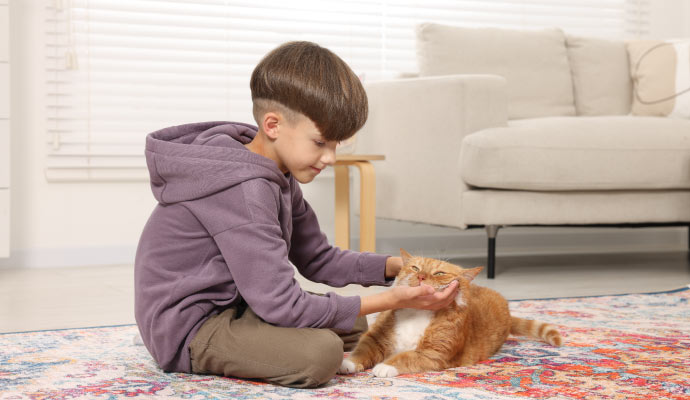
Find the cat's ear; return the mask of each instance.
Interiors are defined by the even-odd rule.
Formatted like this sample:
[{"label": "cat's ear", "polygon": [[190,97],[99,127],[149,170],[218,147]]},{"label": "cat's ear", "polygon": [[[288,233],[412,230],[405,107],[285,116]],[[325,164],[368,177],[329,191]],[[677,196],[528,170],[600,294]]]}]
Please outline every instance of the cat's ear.
[{"label": "cat's ear", "polygon": [[481,271],[484,267],[482,266],[463,270],[463,276],[470,281],[474,279]]},{"label": "cat's ear", "polygon": [[400,247],[400,252],[402,260],[403,260],[403,264],[407,266],[408,262],[412,257],[408,252],[401,248]]}]

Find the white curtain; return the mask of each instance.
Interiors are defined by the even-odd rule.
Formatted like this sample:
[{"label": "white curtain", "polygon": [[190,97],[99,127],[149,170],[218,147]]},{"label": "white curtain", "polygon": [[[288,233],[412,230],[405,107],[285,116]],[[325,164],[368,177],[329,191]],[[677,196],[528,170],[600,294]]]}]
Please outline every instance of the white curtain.
[{"label": "white curtain", "polygon": [[145,134],[166,126],[199,121],[226,120],[252,123],[249,78],[254,67],[264,54],[285,41],[308,40],[329,48],[344,59],[364,81],[383,79],[416,72],[414,26],[422,22],[436,22],[454,25],[518,28],[560,27],[568,33],[619,39],[639,37],[648,33],[648,0],[440,0],[420,2],[409,0],[119,0],[48,0],[47,7],[46,33],[47,49],[46,63],[48,107],[46,176],[50,180],[134,180],[147,178],[143,156]]}]

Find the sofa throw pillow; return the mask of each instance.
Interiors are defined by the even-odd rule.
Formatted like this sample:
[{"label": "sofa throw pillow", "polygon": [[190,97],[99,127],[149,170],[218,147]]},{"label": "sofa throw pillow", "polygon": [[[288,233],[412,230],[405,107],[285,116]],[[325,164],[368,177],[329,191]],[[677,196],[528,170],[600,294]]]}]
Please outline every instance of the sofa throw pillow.
[{"label": "sofa throw pillow", "polygon": [[690,39],[662,41],[648,40],[631,41],[627,43],[631,74],[633,81],[633,95],[632,114],[640,116],[664,116],[690,119]]},{"label": "sofa throw pillow", "polygon": [[417,53],[420,76],[432,76],[456,74],[491,74],[503,76],[507,81],[508,113],[510,119],[518,119],[551,116],[575,116],[572,81],[564,33],[560,29],[518,30],[491,28],[475,28],[451,26],[425,22],[417,27]]}]

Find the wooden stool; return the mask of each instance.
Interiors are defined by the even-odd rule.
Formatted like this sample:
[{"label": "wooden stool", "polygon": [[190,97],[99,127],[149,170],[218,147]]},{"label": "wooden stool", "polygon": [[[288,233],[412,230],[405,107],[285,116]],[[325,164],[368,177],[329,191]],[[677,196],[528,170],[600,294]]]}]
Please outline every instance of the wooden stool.
[{"label": "wooden stool", "polygon": [[375,213],[376,192],[375,171],[370,161],[385,160],[385,155],[337,155],[334,167],[335,173],[335,245],[343,249],[350,249],[350,201],[349,178],[349,167],[354,165],[359,169],[360,177],[360,252],[375,252],[376,244]]}]

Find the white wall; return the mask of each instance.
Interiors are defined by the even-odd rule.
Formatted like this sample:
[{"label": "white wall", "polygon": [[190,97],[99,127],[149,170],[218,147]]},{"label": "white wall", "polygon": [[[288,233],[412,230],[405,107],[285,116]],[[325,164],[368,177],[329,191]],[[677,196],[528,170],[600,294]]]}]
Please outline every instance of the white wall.
[{"label": "white wall", "polygon": [[[131,263],[139,235],[155,203],[147,183],[47,183],[44,177],[45,137],[45,117],[42,24],[44,17],[43,1],[35,0],[13,0],[11,4],[10,25],[12,70],[11,101],[12,114],[11,129],[11,247],[12,255],[10,259],[0,259],[0,267],[48,266]],[[653,36],[664,37],[690,36],[690,0],[672,0],[676,7],[663,7],[656,2],[653,11],[654,17]],[[305,196],[316,210],[325,231],[332,237],[333,225],[333,188],[331,173],[304,187]]]},{"label": "white wall", "polygon": [[690,0],[652,0],[651,5],[651,31],[650,38],[658,39],[690,37]]},{"label": "white wall", "polygon": [[8,257],[10,249],[9,246],[10,208],[9,199],[10,201],[9,172],[9,129],[10,107],[9,94],[10,82],[9,43],[9,11],[7,0],[0,0],[0,257]]}]

